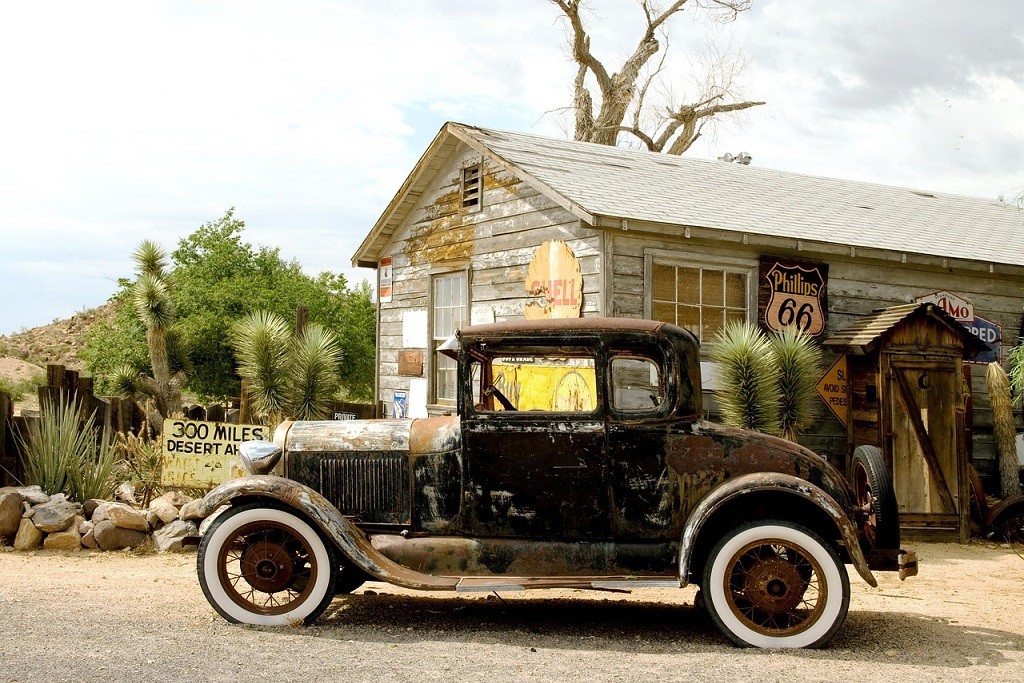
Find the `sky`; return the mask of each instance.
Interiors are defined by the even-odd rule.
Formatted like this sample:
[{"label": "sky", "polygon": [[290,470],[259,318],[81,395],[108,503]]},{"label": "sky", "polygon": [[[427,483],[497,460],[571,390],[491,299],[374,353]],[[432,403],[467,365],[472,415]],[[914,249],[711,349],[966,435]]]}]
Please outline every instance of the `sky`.
[{"label": "sky", "polygon": [[[130,254],[142,239],[153,239],[172,252],[180,240],[233,207],[249,243],[277,248],[311,275],[327,270],[344,274],[352,284],[376,278],[373,270],[351,268],[352,255],[445,121],[566,138],[574,68],[557,8],[547,0],[456,2],[449,0],[237,0],[104,1],[9,2],[0,9],[0,335],[15,333],[102,305],[115,291],[118,278],[134,276]],[[692,2],[671,24],[661,98],[692,99],[708,49],[741,54],[747,63],[737,82],[743,98],[768,102],[707,132],[686,155],[706,159],[747,151],[758,167],[1011,201],[1024,190],[1024,20],[1016,0],[860,0],[854,4],[805,0],[757,0],[732,23],[716,21]],[[635,47],[644,23],[636,0],[592,0],[585,15],[595,54],[613,71]]]}]

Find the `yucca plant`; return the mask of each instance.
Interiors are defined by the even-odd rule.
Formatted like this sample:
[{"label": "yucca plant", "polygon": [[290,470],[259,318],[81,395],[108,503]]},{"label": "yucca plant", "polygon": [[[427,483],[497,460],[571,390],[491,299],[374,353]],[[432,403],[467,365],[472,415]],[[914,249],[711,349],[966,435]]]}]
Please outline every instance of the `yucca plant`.
[{"label": "yucca plant", "polygon": [[998,362],[992,362],[987,365],[986,380],[992,412],[993,432],[998,457],[1000,478],[1000,489],[1003,497],[1019,496],[1021,492],[1019,477],[1019,466],[1016,449],[1016,431],[1012,411],[1010,381],[1006,372]]},{"label": "yucca plant", "polygon": [[160,490],[162,463],[162,447],[160,441],[149,439],[147,432],[143,427],[137,435],[130,433],[118,433],[115,445],[123,465],[123,469],[134,490],[141,495],[141,505],[144,509]]},{"label": "yucca plant", "polygon": [[1022,399],[1024,399],[1024,342],[1022,342],[1012,348],[1007,355],[1007,361],[1009,381],[1013,394],[1013,405],[1019,408],[1022,406]]},{"label": "yucca plant", "polygon": [[272,312],[257,311],[238,321],[232,329],[230,340],[238,362],[238,372],[245,380],[254,411],[270,424],[285,419],[323,419],[327,414],[329,401],[340,385],[338,370],[342,357],[340,345],[335,335],[318,324],[309,324],[301,335],[293,336],[288,325],[282,317]]},{"label": "yucca plant", "polygon": [[72,500],[84,501],[90,498],[108,498],[113,491],[115,466],[118,459],[105,429],[100,435],[95,425],[95,413],[85,420],[81,419],[79,401],[73,396],[68,400],[62,396],[58,400],[44,402],[39,419],[30,423],[27,438],[17,436],[28,484],[37,484],[48,494],[64,493]]},{"label": "yucca plant", "polygon": [[783,331],[770,336],[772,352],[778,372],[778,433],[784,438],[795,442],[798,434],[808,427],[814,416],[814,409],[818,400],[816,387],[821,371],[821,351],[811,338],[801,333],[796,327],[790,326]]},{"label": "yucca plant", "polygon": [[773,434],[778,434],[779,404],[777,390],[779,373],[773,357],[771,343],[759,329],[746,323],[728,323],[714,338],[710,359],[718,365],[722,387],[716,394],[724,423],[735,426]]}]

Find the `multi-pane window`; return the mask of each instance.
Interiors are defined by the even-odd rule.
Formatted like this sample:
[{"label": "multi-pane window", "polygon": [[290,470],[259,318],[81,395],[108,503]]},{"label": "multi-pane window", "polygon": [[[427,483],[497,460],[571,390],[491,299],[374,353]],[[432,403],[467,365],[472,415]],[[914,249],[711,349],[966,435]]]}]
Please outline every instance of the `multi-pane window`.
[{"label": "multi-pane window", "polygon": [[709,341],[729,322],[745,322],[748,318],[748,270],[719,267],[706,267],[653,262],[651,271],[651,319],[673,323],[692,331],[703,342]]},{"label": "multi-pane window", "polygon": [[[434,276],[432,284],[432,299],[433,315],[432,324],[433,348],[435,349],[464,325],[466,318],[468,292],[466,272]],[[457,361],[436,351],[433,354],[433,378],[434,398],[437,403],[454,403],[457,395]]]}]

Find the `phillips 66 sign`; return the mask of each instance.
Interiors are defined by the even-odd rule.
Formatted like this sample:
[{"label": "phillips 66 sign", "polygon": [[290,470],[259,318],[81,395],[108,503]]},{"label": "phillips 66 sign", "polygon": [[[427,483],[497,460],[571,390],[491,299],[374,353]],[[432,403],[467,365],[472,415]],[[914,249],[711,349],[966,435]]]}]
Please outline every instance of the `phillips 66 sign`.
[{"label": "phillips 66 sign", "polygon": [[794,325],[805,334],[816,336],[824,333],[827,314],[827,264],[814,264],[771,257],[762,257],[760,261],[760,271],[758,295],[762,321],[767,329],[778,332]]}]

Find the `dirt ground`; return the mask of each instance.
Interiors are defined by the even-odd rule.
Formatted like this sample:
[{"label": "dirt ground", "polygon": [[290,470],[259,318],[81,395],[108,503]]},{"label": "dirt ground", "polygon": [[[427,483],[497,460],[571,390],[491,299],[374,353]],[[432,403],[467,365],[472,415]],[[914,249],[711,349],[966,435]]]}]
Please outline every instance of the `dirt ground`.
[{"label": "dirt ground", "polygon": [[416,593],[377,583],[367,584],[352,596],[338,598],[313,627],[259,628],[227,624],[207,604],[196,579],[194,555],[106,553],[0,553],[0,681],[145,681],[194,680],[439,681],[464,680],[511,681],[757,680],[762,681],[1022,681],[1024,670],[1024,560],[1005,547],[982,541],[969,545],[909,539],[903,545],[919,550],[921,574],[902,583],[893,575],[880,574],[880,587],[872,590],[852,573],[853,596],[848,620],[828,648],[812,651],[759,651],[733,648],[714,628],[703,611],[693,607],[694,589],[648,589],[627,595],[576,591],[550,591],[465,597],[446,593]]}]

